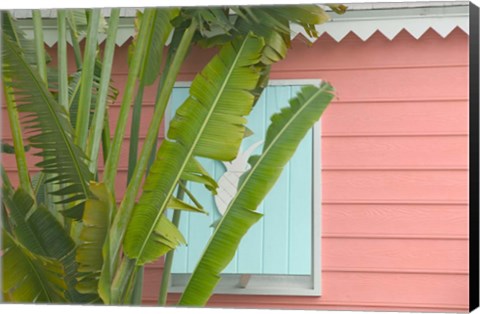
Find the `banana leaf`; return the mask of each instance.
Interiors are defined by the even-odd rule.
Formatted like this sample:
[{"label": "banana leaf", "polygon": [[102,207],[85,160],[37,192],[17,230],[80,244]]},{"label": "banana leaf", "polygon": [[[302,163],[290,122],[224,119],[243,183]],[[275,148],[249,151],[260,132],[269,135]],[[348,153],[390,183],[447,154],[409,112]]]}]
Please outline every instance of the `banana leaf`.
[{"label": "banana leaf", "polygon": [[[16,42],[23,52],[26,60],[28,64],[32,66],[36,66],[37,61],[36,56],[35,44],[33,40],[27,38],[24,32],[17,24],[17,20],[13,18],[11,14],[7,11],[3,11],[1,14],[1,20],[2,30],[4,33],[9,35],[12,40]],[[46,53],[46,59],[47,63],[51,61],[51,57]]]},{"label": "banana leaf", "polygon": [[7,301],[29,303],[62,303],[66,301],[64,292],[67,288],[64,279],[64,271],[60,262],[50,258],[43,257],[30,251],[21,244],[3,229],[2,234],[2,247],[3,253],[2,260],[3,264],[2,275],[2,290]]},{"label": "banana leaf", "polygon": [[65,294],[66,299],[72,302],[92,302],[93,296],[82,295],[75,290],[77,266],[75,260],[75,255],[76,245],[58,221],[45,207],[41,205],[37,207],[32,197],[23,189],[18,188],[13,195],[6,193],[3,194],[3,201],[9,209],[9,219],[13,227],[12,230],[18,242],[31,252],[40,256],[53,259],[61,263],[65,273],[64,278],[67,288]]},{"label": "banana leaf", "polygon": [[290,106],[285,108],[271,117],[271,123],[267,131],[265,143],[261,155],[253,155],[249,160],[251,167],[241,178],[237,192],[227,208],[225,214],[219,222],[202,255],[179,301],[179,305],[198,306],[205,305],[217,284],[221,280],[220,274],[233,258],[241,239],[247,232],[262,216],[256,209],[281,175],[283,168],[295,152],[297,147],[308,131],[318,120],[333,97],[333,88],[327,83],[323,83],[320,87],[306,86],[298,93],[296,98],[290,100]]},{"label": "banana leaf", "polygon": [[76,253],[76,260],[79,264],[78,271],[79,272],[78,279],[77,290],[83,293],[89,293],[96,294],[98,290],[98,283],[104,260],[109,255],[103,253],[103,248],[115,207],[115,202],[112,195],[103,183],[98,183],[91,181],[90,188],[94,197],[87,200],[85,204],[85,208],[83,218],[83,225],[79,237],[80,243]]},{"label": "banana leaf", "polygon": [[64,107],[57,103],[54,97],[48,90],[38,73],[28,64],[22,51],[16,42],[11,39],[9,35],[3,32],[2,49],[4,83],[8,85],[14,93],[18,111],[24,114],[22,122],[31,133],[28,139],[31,146],[40,150],[36,155],[43,157],[43,161],[36,164],[44,172],[52,175],[48,181],[64,185],[64,187],[54,192],[55,195],[69,196],[61,202],[67,205],[64,214],[73,218],[80,219],[83,211],[83,203],[89,194],[87,182],[92,176],[88,169],[84,152],[74,144],[73,138],[74,134]]},{"label": "banana leaf", "polygon": [[[165,248],[157,243],[165,236],[159,225],[163,219],[165,210],[176,187],[191,159],[195,156],[205,157],[225,161],[229,161],[235,158],[244,135],[246,121],[245,116],[251,112],[255,97],[250,91],[256,88],[261,70],[258,66],[264,44],[264,39],[251,35],[240,38],[226,45],[194,80],[190,90],[190,97],[180,106],[171,122],[167,137],[163,142],[143,187],[143,192],[133,212],[126,234],[124,244],[125,253],[139,265],[153,261],[165,253]],[[177,228],[172,225],[167,231],[171,232]]]}]

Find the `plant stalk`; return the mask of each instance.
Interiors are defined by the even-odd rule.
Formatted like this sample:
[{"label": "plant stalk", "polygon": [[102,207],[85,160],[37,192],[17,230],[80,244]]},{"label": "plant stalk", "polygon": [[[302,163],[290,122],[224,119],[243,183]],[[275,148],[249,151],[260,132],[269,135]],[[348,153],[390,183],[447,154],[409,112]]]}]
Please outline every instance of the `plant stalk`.
[{"label": "plant stalk", "polygon": [[[166,60],[164,69],[168,69],[171,66],[173,58],[178,48],[178,47],[173,45],[173,40],[171,41]],[[160,78],[157,89],[157,92],[155,100],[155,105],[157,105],[162,91],[165,84],[166,77],[167,75],[167,71],[163,70],[161,75]],[[155,159],[157,143],[157,141],[153,142],[153,146],[150,154],[150,158],[148,163],[146,171],[148,175],[149,170]],[[156,135],[156,138],[158,138],[158,131]],[[175,32],[174,35],[175,37]]]},{"label": "plant stalk", "polygon": [[46,57],[44,43],[43,31],[41,11],[37,9],[32,11],[32,17],[34,25],[34,39],[36,51],[37,63],[39,73],[42,80],[47,84],[47,76]]},{"label": "plant stalk", "polygon": [[69,30],[70,35],[72,43],[72,47],[73,47],[75,61],[77,69],[78,71],[82,66],[82,58],[81,49],[79,44],[78,37],[74,30],[70,27]]},{"label": "plant stalk", "polygon": [[[128,164],[127,183],[127,187],[131,179],[137,161],[139,134],[139,128],[141,120],[141,112],[144,92],[145,86],[145,75],[141,75],[141,77],[136,96],[133,111],[132,118],[130,139],[129,156]],[[143,289],[143,285],[144,267],[140,266],[135,277],[135,280],[132,293],[132,304],[136,305],[141,304],[142,295]]]},{"label": "plant stalk", "polygon": [[[128,167],[127,180],[127,188],[131,179],[137,162],[139,142],[139,134],[141,119],[142,106],[144,95],[144,91],[146,86],[154,83],[149,81],[152,79],[146,75],[149,73],[149,65],[150,54],[154,53],[151,49],[153,43],[159,39],[156,36],[157,20],[159,12],[157,9],[155,12],[155,20],[154,25],[151,29],[150,38],[147,44],[147,52],[144,56],[142,67],[139,74],[139,78],[140,80],[134,105],[131,126],[130,141]],[[136,273],[132,294],[132,298],[128,301],[134,304],[141,304],[142,297],[144,270],[144,266],[139,266]],[[163,44],[167,39],[166,35],[171,31],[167,26],[164,30],[163,42],[162,40],[159,41]]]},{"label": "plant stalk", "polygon": [[[59,104],[65,108],[68,113],[69,111],[68,76],[67,46],[66,35],[66,14],[65,10],[57,10],[57,17],[58,39],[57,44],[58,66],[58,100]],[[70,230],[70,226],[71,224],[68,218],[65,217],[64,221],[64,225],[67,232]],[[59,202],[65,198],[58,196]],[[64,184],[60,184],[60,188],[64,188]],[[59,204],[59,206],[64,208],[66,207]]]},{"label": "plant stalk", "polygon": [[138,266],[135,265],[135,260],[124,257],[120,264],[118,273],[114,277],[112,284],[111,293],[111,304],[122,304],[125,299],[131,294],[131,290],[133,289],[133,285],[128,283],[130,283],[132,279],[132,276],[135,276],[135,270]]},{"label": "plant stalk", "polygon": [[[131,102],[133,98],[136,82],[143,58],[147,40],[147,36],[151,27],[153,27],[154,9],[146,9],[144,13],[144,19],[140,27],[138,38],[130,65],[126,87],[125,87],[116,128],[112,143],[109,146],[108,153],[105,154],[105,146],[103,147],[104,151],[104,159],[106,157],[105,167],[103,181],[114,196],[115,182],[120,154],[121,145],[125,134],[126,126]],[[105,302],[112,303],[116,303],[120,298],[117,291],[114,291],[113,283],[116,273],[122,274],[129,271],[120,265],[119,270],[117,267],[120,254],[120,247],[122,239],[117,237],[113,230],[116,224],[114,220],[111,227],[104,244],[104,249],[106,256],[102,270],[100,280],[100,292]],[[119,219],[122,214],[117,212],[114,219]],[[104,139],[106,134],[104,133]]]},{"label": "plant stalk", "polygon": [[[10,195],[14,193],[14,191],[8,176],[3,166],[3,165],[0,164],[0,169],[2,181],[2,187],[0,190],[0,195],[4,200],[5,196],[6,192],[10,198]],[[6,208],[2,203],[1,208],[1,217],[0,224],[7,232],[11,233],[13,228],[11,227],[9,216],[6,210]],[[0,262],[0,267],[1,265],[1,260]]]},{"label": "plant stalk", "polygon": [[110,148],[107,162],[105,166],[104,181],[108,188],[113,191],[120,155],[120,151],[126,129],[126,125],[131,102],[133,98],[136,82],[143,58],[145,48],[149,29],[153,25],[154,9],[146,9],[143,22],[142,23],[138,35],[138,40],[136,44],[134,53],[132,58],[122,101],[116,129]]},{"label": "plant stalk", "polygon": [[105,165],[106,163],[108,158],[108,154],[110,146],[110,130],[109,115],[107,110],[105,113],[104,123],[104,127],[102,133],[102,147],[103,161]]},{"label": "plant stalk", "polygon": [[57,50],[58,58],[58,75],[59,79],[58,94],[58,101],[68,112],[68,72],[67,53],[66,30],[66,14],[64,10],[57,10],[57,16],[58,38]]},{"label": "plant stalk", "polygon": [[95,107],[95,113],[93,119],[93,123],[91,127],[87,144],[87,156],[89,156],[90,160],[89,168],[92,173],[96,173],[100,142],[102,137],[102,132],[104,128],[105,115],[106,111],[108,93],[115,49],[115,41],[117,33],[120,13],[120,8],[113,8],[110,15],[109,24],[102,65],[99,89],[97,93],[97,97]]},{"label": "plant stalk", "polygon": [[[165,260],[162,276],[161,284],[159,292],[158,304],[165,307],[167,299],[168,293],[168,289],[170,282],[171,272],[173,261],[174,254],[174,250],[172,250],[167,253]],[[172,219],[172,223],[177,227],[179,226],[181,211],[179,210],[174,210]],[[179,184],[177,195],[176,197],[181,200],[183,200],[185,195],[185,190]],[[187,183],[183,180],[179,180],[183,184]]]},{"label": "plant stalk", "polygon": [[[187,52],[196,29],[196,25],[192,21],[192,24],[186,31],[183,37],[177,53],[171,66],[168,70],[168,74],[160,97],[156,105],[156,108],[138,161],[124,197],[119,209],[119,213],[115,218],[111,234],[116,239],[122,240],[132,211],[136,196],[140,187],[141,182],[146,169],[151,150],[163,118],[164,112],[172,91],[175,81]],[[119,243],[115,251],[118,253]]]},{"label": "plant stalk", "polygon": [[[128,163],[127,184],[128,185],[131,179],[137,161],[139,133],[139,129],[141,118],[141,113],[145,84],[144,80],[145,76],[141,75],[141,77],[137,92],[133,109],[131,128],[130,138],[129,157]],[[140,266],[135,277],[135,279],[132,294],[131,303],[136,305],[141,304],[142,295],[143,289],[143,285],[144,267]]]},{"label": "plant stalk", "polygon": [[2,181],[2,188],[7,190],[9,192],[13,192],[13,187],[9,178],[3,165],[0,164],[0,170]]},{"label": "plant stalk", "polygon": [[144,266],[140,266],[139,265],[138,270],[136,273],[134,286],[133,288],[131,300],[131,304],[136,305],[140,305],[142,301],[143,289],[144,268]]},{"label": "plant stalk", "polygon": [[130,136],[130,142],[129,153],[128,168],[127,185],[130,181],[135,167],[137,162],[138,143],[139,137],[139,130],[141,118],[141,112],[144,92],[145,86],[144,77],[143,75],[139,84],[133,108],[132,120]]},{"label": "plant stalk", "polygon": [[84,62],[81,75],[79,100],[76,125],[75,130],[75,142],[80,148],[85,149],[87,140],[92,96],[92,89],[94,77],[94,70],[96,58],[96,53],[98,41],[98,30],[100,18],[100,9],[93,9],[88,25],[86,45],[84,55]]},{"label": "plant stalk", "polygon": [[[111,242],[110,249],[110,253],[111,265],[115,265],[126,230],[129,221],[133,210],[134,203],[141,184],[142,179],[145,173],[151,151],[160,127],[164,112],[172,91],[177,76],[188,51],[194,34],[196,30],[196,22],[192,21],[190,27],[186,29],[178,49],[171,66],[168,71],[163,89],[156,105],[156,109],[151,123],[138,161],[122,202],[115,217],[109,234],[109,238]],[[128,273],[124,273],[120,276],[128,276]],[[126,271],[121,269],[119,272]]]},{"label": "plant stalk", "polygon": [[[20,123],[19,116],[17,109],[15,105],[15,101],[13,97],[13,90],[11,87],[7,87],[5,83],[1,86],[3,86],[4,94],[12,137],[15,155],[16,160],[20,186],[31,195],[34,196],[33,191],[30,180],[24,145]],[[4,81],[7,78],[3,77]]]},{"label": "plant stalk", "polygon": [[[137,283],[138,282],[137,277],[139,270],[135,271],[133,271],[129,281],[128,281],[127,285],[125,289],[125,292],[122,297],[122,304],[132,304],[133,297],[135,293],[134,289]],[[137,269],[139,268],[137,265]]]}]

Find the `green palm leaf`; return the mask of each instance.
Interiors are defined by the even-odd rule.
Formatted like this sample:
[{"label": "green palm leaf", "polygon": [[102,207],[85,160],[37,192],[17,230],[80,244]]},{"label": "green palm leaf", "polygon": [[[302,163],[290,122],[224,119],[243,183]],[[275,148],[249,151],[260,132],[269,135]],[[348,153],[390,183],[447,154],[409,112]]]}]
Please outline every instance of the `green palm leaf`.
[{"label": "green palm leaf", "polygon": [[311,86],[304,87],[296,97],[290,101],[290,106],[282,109],[280,113],[274,114],[271,118],[271,124],[267,131],[266,139],[262,154],[250,157],[251,169],[246,172],[239,183],[238,192],[229,205],[225,214],[220,221],[191,277],[179,302],[182,305],[195,305],[200,306],[205,304],[219,280],[221,271],[227,266],[233,257],[242,237],[246,234],[250,227],[260,219],[262,215],[255,211],[281,174],[284,166],[294,154],[297,147],[307,132],[319,118],[333,97],[332,88],[329,84],[323,83],[319,88]]},{"label": "green palm leaf", "polygon": [[212,29],[217,28],[228,35],[230,30],[233,28],[233,24],[229,17],[229,7],[197,7],[195,8],[183,8],[180,13],[172,22],[172,23],[177,29],[190,23],[191,20],[195,20],[198,26],[198,31],[195,37],[194,41],[201,42],[209,38],[209,33]]},{"label": "green palm leaf", "polygon": [[290,33],[289,23],[295,23],[301,25],[305,30],[309,36],[316,37],[318,34],[315,29],[315,25],[324,23],[330,20],[329,15],[321,8],[317,5],[312,4],[310,5],[291,5],[275,6],[253,7],[248,7],[244,6],[237,9],[237,13],[241,12],[240,16],[244,19],[257,24],[261,23],[283,33]]},{"label": "green palm leaf", "polygon": [[[139,83],[133,107],[130,142],[127,183],[129,183],[137,163],[139,131],[141,122],[141,113],[145,87],[153,84],[159,75],[163,60],[163,52],[166,42],[172,31],[172,24],[169,22],[179,13],[179,9],[175,8],[159,8],[146,10],[153,10],[153,14],[151,27],[148,27],[147,40],[141,68],[138,74]],[[129,47],[129,60],[131,59],[136,47],[137,36],[135,36],[132,43]],[[137,17],[135,22],[138,31],[143,19],[144,13],[137,11]],[[151,21],[148,18],[145,22]],[[165,66],[168,70],[168,65]]]},{"label": "green palm leaf", "polygon": [[[154,8],[153,25],[149,29],[147,45],[145,49],[145,54],[141,71],[139,73],[138,77],[140,78],[144,77],[144,85],[152,85],[159,75],[162,62],[164,46],[171,32],[173,27],[170,22],[174,18],[179,14],[179,8]],[[144,13],[137,10],[137,17],[135,21],[137,32],[142,22]],[[137,37],[135,37],[132,43],[129,47],[129,60],[130,60],[135,49]]]},{"label": "green palm leaf", "polygon": [[3,239],[2,244],[3,255],[2,290],[8,301],[20,302],[57,303],[66,301],[64,294],[66,287],[65,283],[63,279],[64,273],[61,263],[51,258],[46,258],[32,252],[26,248],[11,236],[10,234],[3,230],[2,235]]},{"label": "green palm leaf", "polygon": [[22,52],[16,43],[11,40],[8,34],[3,33],[2,49],[4,81],[14,90],[18,111],[25,113],[24,125],[34,133],[29,138],[30,145],[41,150],[36,154],[45,158],[36,165],[41,168],[43,172],[51,174],[50,182],[65,184],[63,189],[57,190],[54,194],[69,196],[64,202],[67,206],[67,210],[63,212],[70,217],[80,219],[83,209],[83,203],[89,194],[87,182],[92,176],[87,167],[85,154],[73,141],[73,130],[68,119],[68,115],[63,107],[57,103],[52,94],[48,91],[37,72],[32,69],[26,61]]},{"label": "green palm leaf", "polygon": [[249,32],[253,32],[259,36],[262,36],[265,40],[266,45],[263,52],[262,61],[265,64],[272,64],[285,58],[290,44],[290,32],[282,31],[285,29],[289,30],[288,21],[283,19],[282,20],[284,27],[280,31],[272,27],[268,24],[264,24],[263,22],[256,22],[248,19],[238,18],[236,22],[235,27],[239,32],[245,34]]},{"label": "green palm leaf", "polygon": [[67,287],[66,298],[72,302],[89,302],[93,298],[90,296],[82,296],[75,290],[76,280],[77,265],[75,261],[75,252],[76,246],[74,242],[53,215],[43,206],[36,208],[33,198],[23,189],[19,188],[12,196],[4,190],[3,201],[9,209],[10,222],[11,220],[13,228],[13,233],[18,241],[27,249],[33,253],[48,258],[55,259],[61,263],[65,272],[65,280]]},{"label": "green palm leaf", "polygon": [[[69,116],[71,124],[74,127],[76,124],[78,110],[80,85],[81,81],[82,70],[80,69],[69,77],[68,91],[69,105]],[[98,90],[100,85],[100,81],[102,65],[98,58],[95,63],[93,83],[92,86],[92,92],[90,114],[89,124],[91,124],[93,120],[94,111],[94,107],[97,101],[98,94]],[[119,91],[115,87],[111,79],[108,89],[107,95],[107,99],[110,104],[114,103],[117,98]]]},{"label": "green palm leaf", "polygon": [[254,33],[265,38],[266,43],[266,47],[263,54],[262,62],[266,64],[271,64],[279,61],[285,58],[287,51],[290,46],[290,36],[291,31],[290,26],[292,23],[301,25],[310,37],[319,37],[314,26],[327,22],[330,18],[326,12],[317,5],[292,5],[293,6],[247,7],[243,6],[239,7],[232,7],[233,11],[238,14],[238,19],[236,20],[235,27],[239,32],[244,34],[250,32]]},{"label": "green palm leaf", "polygon": [[[67,9],[66,12],[66,18],[69,26],[73,33],[74,37],[80,37],[85,35],[87,31],[88,26],[88,22],[87,13],[85,9]],[[103,16],[100,19],[98,30],[99,33],[105,33],[107,27],[107,23]]]},{"label": "green palm leaf", "polygon": [[90,189],[95,198],[88,199],[85,203],[85,208],[83,216],[83,225],[79,238],[81,242],[76,253],[76,259],[79,265],[78,270],[79,274],[79,282],[77,286],[78,291],[85,293],[97,293],[100,274],[104,261],[108,256],[107,251],[104,255],[103,248],[109,228],[111,222],[111,218],[115,208],[115,202],[111,193],[108,191],[106,186],[102,183],[90,182]]},{"label": "green palm leaf", "polygon": [[127,256],[136,260],[139,265],[155,260],[165,252],[156,241],[164,235],[159,227],[162,217],[177,184],[193,156],[200,156],[225,161],[229,161],[235,158],[244,135],[246,120],[244,116],[250,113],[255,97],[250,91],[256,88],[260,75],[260,69],[256,66],[259,62],[264,44],[264,40],[251,34],[225,45],[198,76],[194,79],[190,91],[190,96],[180,107],[171,123],[167,138],[162,144],[143,188],[143,193],[134,209],[125,237],[124,245]]},{"label": "green palm leaf", "polygon": [[181,179],[202,184],[209,190],[214,194],[216,194],[216,190],[218,187],[217,183],[194,157],[192,157],[185,167],[183,173],[182,171]]},{"label": "green palm leaf", "polygon": [[[37,62],[36,55],[35,44],[33,40],[27,38],[24,32],[17,24],[17,22],[8,11],[3,11],[1,14],[1,20],[2,30],[4,33],[9,35],[11,39],[17,43],[21,48],[27,62],[32,66],[36,66]],[[50,62],[51,58],[49,55],[46,55],[46,59],[47,63]]]}]

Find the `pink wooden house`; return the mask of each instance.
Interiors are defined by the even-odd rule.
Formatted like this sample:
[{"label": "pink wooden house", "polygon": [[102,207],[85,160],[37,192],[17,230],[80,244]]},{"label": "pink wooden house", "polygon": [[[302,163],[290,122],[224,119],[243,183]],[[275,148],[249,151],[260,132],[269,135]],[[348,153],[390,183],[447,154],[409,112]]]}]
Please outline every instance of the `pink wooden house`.
[{"label": "pink wooden house", "polygon": [[[322,36],[311,43],[299,32],[293,35],[292,47],[286,60],[275,65],[272,70],[270,99],[286,99],[285,87],[290,94],[301,85],[326,79],[335,87],[337,96],[312,134],[310,156],[312,180],[303,183],[312,189],[308,204],[299,205],[291,193],[290,210],[304,210],[308,218],[306,235],[295,235],[303,226],[294,225],[292,215],[286,217],[289,233],[284,240],[289,243],[289,251],[268,265],[275,244],[268,242],[269,223],[266,216],[262,229],[264,245],[255,256],[240,252],[235,263],[228,267],[230,275],[209,302],[209,307],[252,308],[423,311],[459,312],[468,310],[469,299],[468,170],[468,42],[468,4],[460,2],[376,4],[371,3],[350,5],[350,11],[342,16],[333,15],[333,21],[318,28]],[[120,90],[126,80],[128,47],[133,30],[125,28],[120,34],[116,53],[113,79]],[[212,55],[213,51],[195,50],[191,54],[179,78],[177,98]],[[160,261],[146,268],[143,299],[145,305],[155,305],[163,265]],[[182,277],[189,272],[188,259],[196,253],[190,247],[177,258],[172,281],[171,303],[175,302],[182,285]],[[147,91],[141,137],[145,135],[153,108],[154,88]],[[121,166],[122,174],[117,186],[117,195],[125,190],[128,142],[123,145],[126,153]],[[15,171],[14,159],[7,156],[3,161],[10,173]],[[112,107],[111,124],[115,125],[119,103]],[[308,243],[306,252],[296,244],[295,237]],[[263,262],[257,269],[249,264],[260,256]],[[8,127],[2,122],[3,138],[10,139]],[[189,220],[183,228],[195,228],[196,221]],[[55,55],[55,41],[45,39]],[[285,261],[289,266],[284,270],[275,269]],[[285,185],[293,190],[296,184],[289,180]],[[243,286],[239,283],[245,274],[249,275]],[[2,106],[4,122],[8,118]],[[293,266],[306,261],[306,266]]]}]

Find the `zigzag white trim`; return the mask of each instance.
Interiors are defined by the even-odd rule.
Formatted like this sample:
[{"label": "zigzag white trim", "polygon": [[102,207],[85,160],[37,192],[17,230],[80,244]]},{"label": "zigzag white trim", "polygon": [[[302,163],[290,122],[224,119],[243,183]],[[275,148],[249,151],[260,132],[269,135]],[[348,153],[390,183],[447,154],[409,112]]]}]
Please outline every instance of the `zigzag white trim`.
[{"label": "zigzag white trim", "polygon": [[[449,2],[448,5],[440,6],[412,7],[392,7],[377,5],[367,9],[357,8],[353,3],[351,9],[341,16],[329,11],[332,20],[317,27],[319,35],[327,34],[338,42],[344,39],[351,31],[364,41],[368,40],[375,32],[379,31],[392,41],[403,29],[409,32],[414,38],[419,39],[428,29],[432,29],[445,39],[457,26],[468,35],[469,27],[469,10],[468,3],[460,2],[458,4]],[[120,24],[116,40],[116,45],[121,46],[134,36],[133,21],[134,9],[124,9],[124,14]],[[57,33],[55,20],[47,20],[44,24],[44,39],[47,45],[51,47],[57,42]],[[297,25],[292,25],[292,39],[301,34],[312,43],[316,41],[316,38],[310,38],[306,33],[303,28]],[[23,19],[24,28],[28,37],[33,37],[32,24]],[[103,42],[106,38],[106,34],[99,34],[99,41]],[[55,13],[47,12],[43,16],[53,17]],[[28,19],[27,13],[23,12],[24,17]]]},{"label": "zigzag white trim", "polygon": [[[317,27],[320,35],[326,33],[339,43],[346,35],[352,32],[364,41],[368,40],[375,32],[379,31],[390,40],[394,39],[403,29],[409,32],[414,38],[418,39],[430,28],[434,30],[444,38],[450,34],[454,29],[458,27],[468,34],[469,28],[469,19],[468,6],[454,6],[450,7],[406,8],[400,9],[348,11],[343,15],[332,15],[331,21]],[[294,32],[292,37],[296,37],[299,33],[312,42],[316,40],[315,38],[309,38],[304,30],[296,24],[292,28]]]}]

